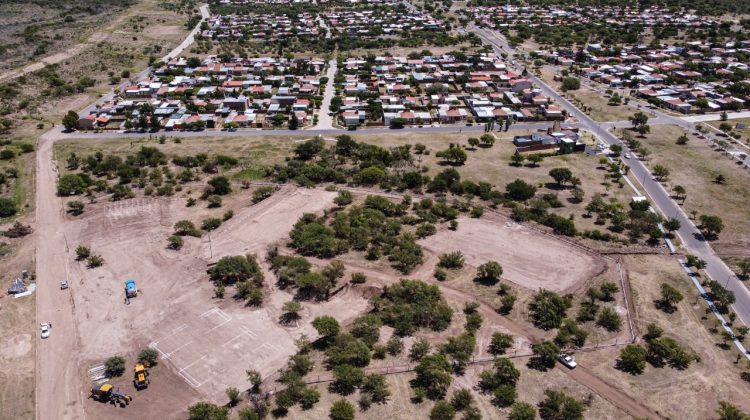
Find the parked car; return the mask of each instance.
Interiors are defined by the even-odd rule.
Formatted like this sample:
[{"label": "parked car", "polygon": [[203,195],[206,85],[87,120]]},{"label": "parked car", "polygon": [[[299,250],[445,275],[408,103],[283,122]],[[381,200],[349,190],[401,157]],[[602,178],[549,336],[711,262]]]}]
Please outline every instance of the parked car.
[{"label": "parked car", "polygon": [[63,290],[68,289],[69,286],[67,281],[68,280],[64,279],[60,282],[60,289]]},{"label": "parked car", "polygon": [[571,356],[564,353],[560,353],[558,356],[558,360],[564,365],[570,369],[574,369],[577,365],[575,359]]},{"label": "parked car", "polygon": [[41,325],[40,323],[41,337],[43,339],[45,339],[49,337],[51,332],[51,328],[49,323],[42,323]]},{"label": "parked car", "polygon": [[624,156],[625,159],[630,159],[630,155],[629,153],[625,153]]}]

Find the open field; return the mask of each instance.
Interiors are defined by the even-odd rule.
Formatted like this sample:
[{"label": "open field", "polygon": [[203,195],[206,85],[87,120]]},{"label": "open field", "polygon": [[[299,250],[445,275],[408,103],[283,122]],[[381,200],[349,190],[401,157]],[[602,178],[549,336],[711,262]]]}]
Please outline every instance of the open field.
[{"label": "open field", "polygon": [[[685,131],[674,126],[660,125],[651,127],[651,133],[640,142],[652,152],[647,158],[647,163],[651,168],[658,163],[668,168],[670,173],[665,185],[667,190],[676,185],[682,185],[688,193],[683,208],[689,215],[693,210],[699,215],[704,214],[717,215],[722,218],[725,227],[718,239],[712,242],[713,249],[720,255],[737,256],[750,256],[750,209],[747,205],[750,195],[749,173],[741,168],[733,161],[719,152],[712,149],[707,141],[691,136],[688,145],[676,145],[676,139]],[[727,180],[725,184],[716,184],[715,177],[721,173]]]},{"label": "open field", "polygon": [[[648,256],[632,256],[623,258],[633,290],[633,296],[637,314],[636,318],[639,329],[644,332],[648,323],[655,323],[665,330],[664,335],[672,337],[699,357],[700,361],[691,363],[689,368],[683,371],[667,367],[657,368],[647,364],[644,374],[633,376],[615,369],[614,362],[620,352],[614,349],[593,353],[579,353],[577,357],[580,364],[589,367],[598,375],[671,418],[690,419],[714,418],[718,400],[726,400],[748,411],[750,406],[747,396],[750,391],[750,384],[740,379],[739,372],[748,370],[745,361],[735,365],[737,350],[732,346],[728,351],[720,348],[721,339],[718,333],[709,332],[715,327],[714,318],[706,315],[706,306],[677,262],[672,257]],[[660,298],[660,286],[663,281],[677,288],[684,296],[684,300],[677,305],[678,310],[671,314],[665,313],[655,307],[654,300]]]}]

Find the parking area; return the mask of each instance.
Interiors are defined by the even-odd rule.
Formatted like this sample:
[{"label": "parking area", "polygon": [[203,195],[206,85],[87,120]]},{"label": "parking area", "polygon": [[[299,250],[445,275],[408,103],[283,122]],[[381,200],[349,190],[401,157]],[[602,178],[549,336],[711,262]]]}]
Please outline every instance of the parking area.
[{"label": "parking area", "polygon": [[251,311],[238,317],[232,316],[218,308],[214,307],[191,319],[176,320],[172,323],[167,323],[160,329],[163,333],[156,336],[149,346],[159,351],[162,361],[171,364],[180,377],[188,384],[217,401],[223,401],[225,391],[228,387],[247,388],[246,369],[254,369],[260,371],[264,376],[271,373],[268,367],[278,368],[295,350],[292,337],[284,331],[277,328],[269,334],[268,323],[272,322],[264,310]]}]

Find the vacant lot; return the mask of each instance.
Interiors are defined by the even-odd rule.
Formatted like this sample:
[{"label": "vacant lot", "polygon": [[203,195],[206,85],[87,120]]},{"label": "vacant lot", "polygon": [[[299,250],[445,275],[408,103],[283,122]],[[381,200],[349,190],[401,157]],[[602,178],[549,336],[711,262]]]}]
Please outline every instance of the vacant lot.
[{"label": "vacant lot", "polygon": [[[709,146],[708,142],[691,136],[688,145],[677,145],[675,140],[685,132],[681,129],[673,126],[661,125],[651,127],[652,132],[642,142],[651,152],[648,158],[647,165],[653,168],[657,163],[669,168],[670,174],[665,183],[667,190],[676,185],[681,185],[687,190],[687,196],[683,208],[689,215],[694,211],[697,215],[706,214],[721,216],[726,228],[712,244],[717,253],[728,255],[749,255],[750,245],[750,208],[746,205],[750,197],[750,173],[740,167],[733,161]],[[720,184],[714,181],[719,174],[726,178],[726,183]]]},{"label": "vacant lot", "polygon": [[[637,256],[624,258],[624,265],[628,270],[637,314],[636,318],[639,329],[644,332],[648,323],[655,323],[665,330],[664,335],[675,338],[680,344],[696,354],[700,359],[683,372],[669,367],[657,368],[647,364],[644,374],[633,376],[615,369],[614,364],[620,352],[615,349],[594,353],[578,353],[578,360],[606,380],[671,418],[690,419],[714,418],[718,400],[726,400],[748,411],[750,406],[746,397],[750,391],[750,384],[741,380],[738,374],[747,368],[744,362],[739,365],[735,364],[737,352],[733,346],[730,350],[723,350],[717,345],[721,343],[720,335],[709,332],[715,325],[713,316],[706,316],[706,307],[679,265],[672,257],[648,256]],[[684,300],[677,305],[679,309],[671,314],[665,313],[655,307],[654,301],[660,298],[660,285],[665,282],[675,287],[684,295]]]}]

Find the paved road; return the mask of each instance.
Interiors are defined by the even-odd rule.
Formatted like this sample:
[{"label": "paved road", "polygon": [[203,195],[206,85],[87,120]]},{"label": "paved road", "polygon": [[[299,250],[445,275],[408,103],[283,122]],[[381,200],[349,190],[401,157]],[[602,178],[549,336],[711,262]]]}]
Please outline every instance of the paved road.
[{"label": "paved road", "polygon": [[179,56],[181,52],[188,47],[194,42],[195,36],[200,30],[201,23],[210,17],[208,5],[201,5],[200,8],[201,16],[201,20],[182,42],[160,60],[166,62],[173,58]]},{"label": "paved road", "polygon": [[[733,306],[734,310],[746,325],[750,325],[750,292],[719,257],[714,252],[709,243],[703,239],[697,227],[689,217],[658,181],[654,181],[650,171],[640,160],[632,159],[626,161],[630,169],[630,175],[639,181],[654,205],[665,217],[674,217],[680,221],[681,227],[678,233],[684,247],[688,253],[695,255],[707,262],[706,272],[715,280],[723,284],[736,295],[736,302]],[[542,89],[545,94],[559,103],[570,115],[578,120],[580,126],[596,134],[605,142],[610,145],[619,144],[627,151],[627,147],[620,140],[605,129],[603,124],[597,123],[536,76],[529,74],[529,78]],[[475,28],[476,33],[499,51],[505,52],[512,56],[513,51],[505,41],[498,34]],[[675,124],[692,130],[692,123],[679,118],[662,114],[664,119],[674,119]]]},{"label": "paved road", "polygon": [[319,111],[318,124],[313,128],[317,130],[326,129],[333,129],[333,117],[329,115],[331,102],[335,92],[334,80],[337,70],[337,59],[330,59],[328,65],[326,76],[328,79],[325,89],[323,100]]}]

